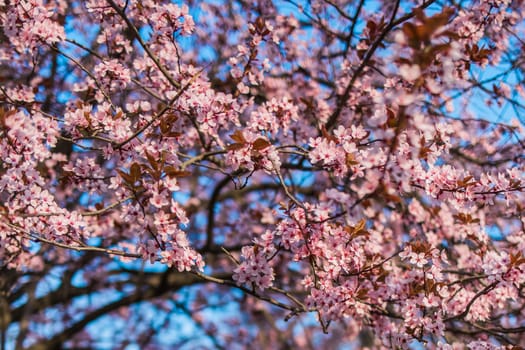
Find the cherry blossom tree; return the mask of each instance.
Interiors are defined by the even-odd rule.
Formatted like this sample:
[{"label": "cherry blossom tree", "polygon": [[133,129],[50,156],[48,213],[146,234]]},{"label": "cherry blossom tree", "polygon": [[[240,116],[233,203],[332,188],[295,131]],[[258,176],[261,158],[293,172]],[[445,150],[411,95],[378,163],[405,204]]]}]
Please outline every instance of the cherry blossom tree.
[{"label": "cherry blossom tree", "polygon": [[335,349],[351,345],[373,349],[520,349],[525,346],[525,128],[525,54],[525,3],[521,0],[321,0],[193,1],[177,2],[145,0],[0,0],[0,349],[148,349],[171,348]]}]

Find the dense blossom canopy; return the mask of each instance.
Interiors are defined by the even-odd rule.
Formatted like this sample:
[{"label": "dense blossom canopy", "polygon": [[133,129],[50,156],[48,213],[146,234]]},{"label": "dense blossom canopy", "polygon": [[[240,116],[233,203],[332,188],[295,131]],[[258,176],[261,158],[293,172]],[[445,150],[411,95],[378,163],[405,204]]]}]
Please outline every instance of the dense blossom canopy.
[{"label": "dense blossom canopy", "polygon": [[0,326],[2,349],[115,348],[333,349],[351,344],[369,348],[489,349],[525,347],[525,98],[523,70],[525,66],[525,3],[521,0],[325,0],[189,1],[184,2],[119,0],[0,0]]}]

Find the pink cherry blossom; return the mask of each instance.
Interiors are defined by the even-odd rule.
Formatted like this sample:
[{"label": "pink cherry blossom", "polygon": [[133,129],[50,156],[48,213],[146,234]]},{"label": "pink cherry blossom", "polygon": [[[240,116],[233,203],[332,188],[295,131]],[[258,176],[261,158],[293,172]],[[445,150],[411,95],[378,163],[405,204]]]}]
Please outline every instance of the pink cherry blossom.
[{"label": "pink cherry blossom", "polygon": [[0,1],[0,221],[1,303],[6,319],[2,348],[171,348],[268,349],[295,348],[440,349],[517,349],[525,347],[525,306],[524,123],[523,39],[525,8],[524,0],[446,1],[219,1],[54,0]]}]

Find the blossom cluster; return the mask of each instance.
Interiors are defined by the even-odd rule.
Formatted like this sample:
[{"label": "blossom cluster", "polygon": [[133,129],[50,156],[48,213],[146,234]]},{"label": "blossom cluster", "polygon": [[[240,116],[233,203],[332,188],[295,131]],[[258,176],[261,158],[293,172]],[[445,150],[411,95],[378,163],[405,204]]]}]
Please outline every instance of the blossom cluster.
[{"label": "blossom cluster", "polygon": [[[375,12],[367,1],[354,8],[339,1],[278,2],[264,1],[195,2],[92,0],[81,2],[56,0],[0,1],[0,262],[5,272],[5,295],[12,321],[6,333],[21,333],[17,344],[89,348],[99,343],[88,324],[102,315],[128,325],[137,318],[136,339],[122,341],[122,345],[155,343],[156,348],[165,348],[163,337],[181,347],[184,336],[162,337],[163,331],[174,329],[172,311],[181,311],[218,348],[270,348],[345,347],[347,342],[369,348],[491,349],[524,347],[525,224],[523,203],[525,190],[525,144],[522,39],[525,17],[523,0],[384,2]],[[165,316],[165,323],[147,319],[151,309],[135,317],[132,311],[146,305]],[[214,322],[217,306],[224,306],[227,327]],[[334,330],[329,339],[320,335]]]}]

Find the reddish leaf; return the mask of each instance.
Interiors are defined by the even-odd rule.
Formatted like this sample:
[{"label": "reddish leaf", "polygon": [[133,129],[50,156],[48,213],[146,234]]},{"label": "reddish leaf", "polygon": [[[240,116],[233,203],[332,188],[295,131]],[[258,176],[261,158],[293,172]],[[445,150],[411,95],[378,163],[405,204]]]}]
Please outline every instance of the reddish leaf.
[{"label": "reddish leaf", "polygon": [[132,177],[128,174],[118,169],[117,168],[117,172],[125,182],[129,184],[133,184],[134,182]]},{"label": "reddish leaf", "polygon": [[134,183],[135,182],[140,178],[141,173],[141,169],[139,164],[137,163],[133,163],[130,168],[130,175]]},{"label": "reddish leaf", "polygon": [[243,144],[247,143],[246,139],[245,139],[243,134],[242,131],[238,130],[237,130],[231,135],[230,134],[230,138],[238,143]]},{"label": "reddish leaf", "polygon": [[192,173],[188,171],[184,170],[179,170],[172,166],[168,166],[164,168],[164,172],[170,177],[186,177],[191,175]]},{"label": "reddish leaf", "polygon": [[146,152],[146,156],[150,165],[151,165],[152,169],[157,170],[159,169],[159,165],[156,159],[147,151]]},{"label": "reddish leaf", "polygon": [[253,142],[253,149],[259,151],[267,148],[272,145],[271,144],[270,142],[262,138],[259,138]]}]

